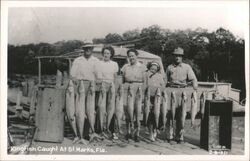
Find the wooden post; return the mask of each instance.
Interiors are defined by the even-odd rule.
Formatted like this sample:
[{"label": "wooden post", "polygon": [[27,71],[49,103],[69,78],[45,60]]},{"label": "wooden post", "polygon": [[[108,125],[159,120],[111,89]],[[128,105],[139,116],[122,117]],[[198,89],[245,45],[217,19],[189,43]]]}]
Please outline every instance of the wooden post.
[{"label": "wooden post", "polygon": [[69,72],[68,70],[69,76],[70,74],[72,63],[71,59],[67,59],[69,60]]},{"label": "wooden post", "polygon": [[40,86],[41,82],[41,61],[39,57],[38,59],[38,83]]},{"label": "wooden post", "polygon": [[61,87],[62,83],[62,72],[61,71],[57,69],[56,82],[56,87]]}]

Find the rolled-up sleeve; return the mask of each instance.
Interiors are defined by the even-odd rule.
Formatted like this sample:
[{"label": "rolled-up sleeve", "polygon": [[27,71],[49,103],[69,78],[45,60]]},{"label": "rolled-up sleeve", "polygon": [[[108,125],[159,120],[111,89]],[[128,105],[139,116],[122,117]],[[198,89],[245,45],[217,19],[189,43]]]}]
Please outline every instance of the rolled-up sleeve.
[{"label": "rolled-up sleeve", "polygon": [[188,73],[187,71],[188,76],[188,80],[197,81],[197,79],[193,70],[190,65],[189,67],[188,65]]},{"label": "rolled-up sleeve", "polygon": [[93,65],[95,78],[98,79],[99,69],[98,69],[100,66],[100,61],[101,60],[97,59],[95,60]]},{"label": "rolled-up sleeve", "polygon": [[114,64],[115,67],[114,72],[117,73],[118,73],[119,69],[118,65],[115,61],[115,66]]},{"label": "rolled-up sleeve", "polygon": [[78,61],[76,60],[74,60],[72,64],[71,71],[70,69],[70,74],[72,77],[76,77],[77,76],[77,72],[78,68],[77,70],[78,66]]},{"label": "rolled-up sleeve", "polygon": [[170,66],[168,66],[166,70],[166,82],[168,83],[170,80]]}]

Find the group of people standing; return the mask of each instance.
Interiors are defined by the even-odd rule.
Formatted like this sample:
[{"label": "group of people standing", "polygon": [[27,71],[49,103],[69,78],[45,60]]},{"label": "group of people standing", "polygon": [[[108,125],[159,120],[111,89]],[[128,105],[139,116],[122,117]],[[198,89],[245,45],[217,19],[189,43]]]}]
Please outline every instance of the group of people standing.
[{"label": "group of people standing", "polygon": [[[174,60],[173,63],[167,67],[166,76],[165,78],[161,72],[161,67],[158,63],[153,61],[145,65],[141,63],[137,60],[139,53],[136,49],[129,49],[127,52],[128,63],[123,66],[120,70],[122,74],[123,79],[123,83],[133,84],[138,85],[146,85],[158,87],[164,87],[168,86],[178,88],[186,87],[187,85],[191,83],[194,89],[197,90],[197,79],[192,69],[189,65],[182,62],[184,51],[182,48],[179,47],[173,51]],[[73,63],[70,71],[71,79],[76,82],[77,80],[100,81],[108,83],[114,83],[119,70],[118,64],[112,60],[115,53],[113,46],[104,46],[102,50],[103,59],[100,60],[92,55],[94,47],[92,44],[88,44],[82,47],[83,51],[83,55],[75,59]],[[150,132],[150,140],[153,141],[155,140],[157,133],[153,117],[153,106],[149,115],[149,120],[147,124]],[[184,141],[183,133],[178,135],[174,135],[173,127],[170,126],[170,143],[176,142],[181,143]],[[128,126],[129,122],[126,118],[127,127],[127,131],[126,138],[128,139],[132,138],[131,130]],[[114,129],[114,119],[111,124],[111,130],[113,139],[118,139]],[[135,141],[139,142],[139,134],[135,134]],[[151,101],[153,105],[153,97]]]}]

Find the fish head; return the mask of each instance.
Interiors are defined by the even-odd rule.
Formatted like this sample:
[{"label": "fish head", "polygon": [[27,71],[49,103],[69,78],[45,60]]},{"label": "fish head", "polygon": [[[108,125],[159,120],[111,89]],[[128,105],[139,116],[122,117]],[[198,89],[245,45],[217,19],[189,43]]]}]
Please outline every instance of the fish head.
[{"label": "fish head", "polygon": [[182,92],[182,95],[181,96],[183,101],[186,102],[187,100],[187,96],[186,92]]},{"label": "fish head", "polygon": [[100,93],[103,94],[107,91],[106,90],[104,82],[102,82],[101,85],[100,89]]},{"label": "fish head", "polygon": [[109,89],[112,94],[116,93],[115,92],[115,85],[112,83],[111,82],[110,88],[111,89]]},{"label": "fish head", "polygon": [[70,80],[68,84],[67,90],[70,92],[74,92],[74,85],[72,80]]},{"label": "fish head", "polygon": [[197,92],[195,90],[191,95],[191,99],[195,101],[197,101]]},{"label": "fish head", "polygon": [[146,94],[146,98],[147,96],[149,99],[150,95],[150,87],[147,87],[146,92],[145,90]]},{"label": "fish head", "polygon": [[160,97],[161,96],[161,92],[160,88],[157,88],[156,92],[156,96]]},{"label": "fish head", "polygon": [[132,96],[133,95],[132,88],[129,84],[128,89],[128,96]]},{"label": "fish head", "polygon": [[142,97],[142,87],[140,86],[138,86],[137,92],[137,96],[140,97]]},{"label": "fish head", "polygon": [[93,94],[95,91],[95,85],[94,81],[91,81],[89,86],[89,90],[90,94]]},{"label": "fish head", "polygon": [[122,84],[120,84],[118,90],[118,94],[120,97],[123,93],[123,91],[124,89]]},{"label": "fish head", "polygon": [[163,96],[164,100],[167,100],[168,97],[167,90],[164,90],[163,92]]},{"label": "fish head", "polygon": [[176,101],[176,95],[174,91],[172,91],[171,94],[171,99],[172,101]]},{"label": "fish head", "polygon": [[202,98],[205,99],[206,99],[206,92],[204,90],[201,95]]},{"label": "fish head", "polygon": [[85,92],[85,88],[84,85],[83,80],[81,80],[78,88],[79,93],[81,93]]}]

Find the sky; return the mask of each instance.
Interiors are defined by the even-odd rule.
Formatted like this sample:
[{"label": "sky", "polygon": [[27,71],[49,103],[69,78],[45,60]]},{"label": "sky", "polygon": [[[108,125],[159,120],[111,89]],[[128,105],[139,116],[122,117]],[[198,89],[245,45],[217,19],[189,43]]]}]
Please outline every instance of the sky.
[{"label": "sky", "polygon": [[248,11],[246,9],[240,2],[239,4],[235,5],[207,7],[136,7],[67,7],[21,7],[9,8],[8,21],[8,43],[18,45],[32,43],[46,42],[51,43],[63,40],[75,40],[90,41],[94,38],[100,38],[104,37],[109,33],[116,33],[121,34],[128,30],[137,29],[141,30],[142,29],[156,24],[165,29],[175,30],[178,29],[195,29],[198,27],[206,28],[210,32],[214,31],[220,27],[230,30],[234,35],[244,39],[244,24],[246,24]]}]

